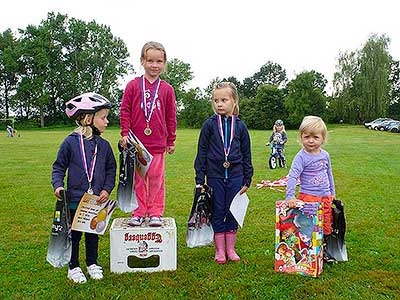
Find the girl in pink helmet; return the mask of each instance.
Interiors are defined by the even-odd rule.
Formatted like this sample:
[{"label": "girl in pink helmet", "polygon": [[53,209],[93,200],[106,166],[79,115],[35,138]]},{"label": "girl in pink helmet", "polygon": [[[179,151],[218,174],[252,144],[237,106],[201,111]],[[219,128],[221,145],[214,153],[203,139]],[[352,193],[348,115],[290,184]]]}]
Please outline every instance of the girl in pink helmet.
[{"label": "girl in pink helmet", "polygon": [[[102,203],[108,200],[115,184],[116,168],[116,163],[112,149],[108,141],[104,140],[100,135],[106,130],[108,123],[107,117],[111,104],[107,99],[100,95],[93,93],[86,93],[67,101],[65,111],[68,117],[74,119],[78,126],[76,130],[66,137],[60,146],[56,160],[53,164],[52,181],[55,196],[60,198],[60,191],[65,189],[64,178],[68,169],[66,197],[71,214],[71,221],[74,216],[80,200],[86,192],[97,195]],[[103,278],[102,268],[97,264],[98,252],[98,234],[85,233],[86,263],[89,276],[93,279],[98,280]],[[79,259],[79,248],[82,232],[72,230],[71,234],[72,242],[72,251],[67,278],[76,283],[85,283],[87,280],[80,266]]]}]

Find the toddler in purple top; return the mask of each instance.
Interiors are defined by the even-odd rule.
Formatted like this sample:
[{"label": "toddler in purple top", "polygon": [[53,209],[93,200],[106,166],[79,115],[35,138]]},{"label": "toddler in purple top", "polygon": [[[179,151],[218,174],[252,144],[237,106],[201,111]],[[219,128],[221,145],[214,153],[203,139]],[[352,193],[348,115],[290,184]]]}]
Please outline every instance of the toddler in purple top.
[{"label": "toddler in purple top", "polygon": [[[291,166],[288,177],[288,182],[286,190],[286,197],[289,207],[295,207],[296,200],[300,200],[304,202],[320,202],[323,204],[324,218],[323,228],[324,234],[324,239],[332,233],[332,201],[335,197],[335,190],[329,153],[320,147],[327,141],[327,129],[325,123],[320,117],[312,116],[305,116],[301,124],[299,130],[299,138],[303,148],[296,154]],[[300,189],[297,199],[295,198],[296,182],[299,177],[300,183]]]}]

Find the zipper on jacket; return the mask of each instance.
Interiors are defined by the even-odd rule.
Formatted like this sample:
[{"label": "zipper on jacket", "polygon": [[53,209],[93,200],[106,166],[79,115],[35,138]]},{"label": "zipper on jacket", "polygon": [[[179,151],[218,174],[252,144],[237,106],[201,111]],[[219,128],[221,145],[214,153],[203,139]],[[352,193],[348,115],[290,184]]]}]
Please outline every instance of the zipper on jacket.
[{"label": "zipper on jacket", "polygon": [[[226,117],[224,118],[225,122],[225,132],[224,137],[225,137],[224,141],[225,149],[229,148],[228,147],[228,124],[227,120],[228,122],[228,117]],[[225,179],[228,179],[228,168],[225,168]]]}]

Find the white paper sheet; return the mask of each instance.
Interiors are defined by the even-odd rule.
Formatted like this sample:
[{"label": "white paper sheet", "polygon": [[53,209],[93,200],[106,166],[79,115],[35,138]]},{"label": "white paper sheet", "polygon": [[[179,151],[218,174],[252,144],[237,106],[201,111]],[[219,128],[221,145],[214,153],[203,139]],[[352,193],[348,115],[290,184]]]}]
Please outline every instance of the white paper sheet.
[{"label": "white paper sheet", "polygon": [[249,199],[246,193],[243,193],[241,196],[239,191],[232,201],[230,208],[230,210],[232,214],[233,215],[240,226],[241,227],[243,227],[243,224],[247,209],[249,203]]}]

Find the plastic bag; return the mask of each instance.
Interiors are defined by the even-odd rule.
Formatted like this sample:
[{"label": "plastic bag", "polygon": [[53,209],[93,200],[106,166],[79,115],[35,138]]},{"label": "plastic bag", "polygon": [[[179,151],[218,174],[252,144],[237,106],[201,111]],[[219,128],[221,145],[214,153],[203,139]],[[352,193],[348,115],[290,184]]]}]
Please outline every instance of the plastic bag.
[{"label": "plastic bag", "polygon": [[72,248],[71,233],[71,229],[70,214],[65,195],[65,190],[60,191],[61,198],[57,199],[54,214],[51,233],[48,248],[46,260],[53,266],[57,268],[61,268],[70,262]]},{"label": "plastic bag", "polygon": [[206,185],[195,188],[194,194],[194,198],[192,207],[188,222],[188,226],[186,238],[187,246],[190,248],[205,246],[211,244],[213,240],[214,233],[211,224],[211,201],[212,189]]},{"label": "plastic bag", "polygon": [[120,171],[118,187],[117,192],[117,197],[118,205],[121,210],[126,213],[134,211],[138,206],[135,189],[134,190],[136,157],[137,151],[136,147],[128,143],[128,147],[124,149],[119,141],[118,147],[120,154]]},{"label": "plastic bag", "polygon": [[209,224],[205,224],[202,226],[197,228],[193,227],[189,227],[187,231],[186,239],[187,247],[192,248],[210,245],[213,241],[214,233],[211,225]]}]

